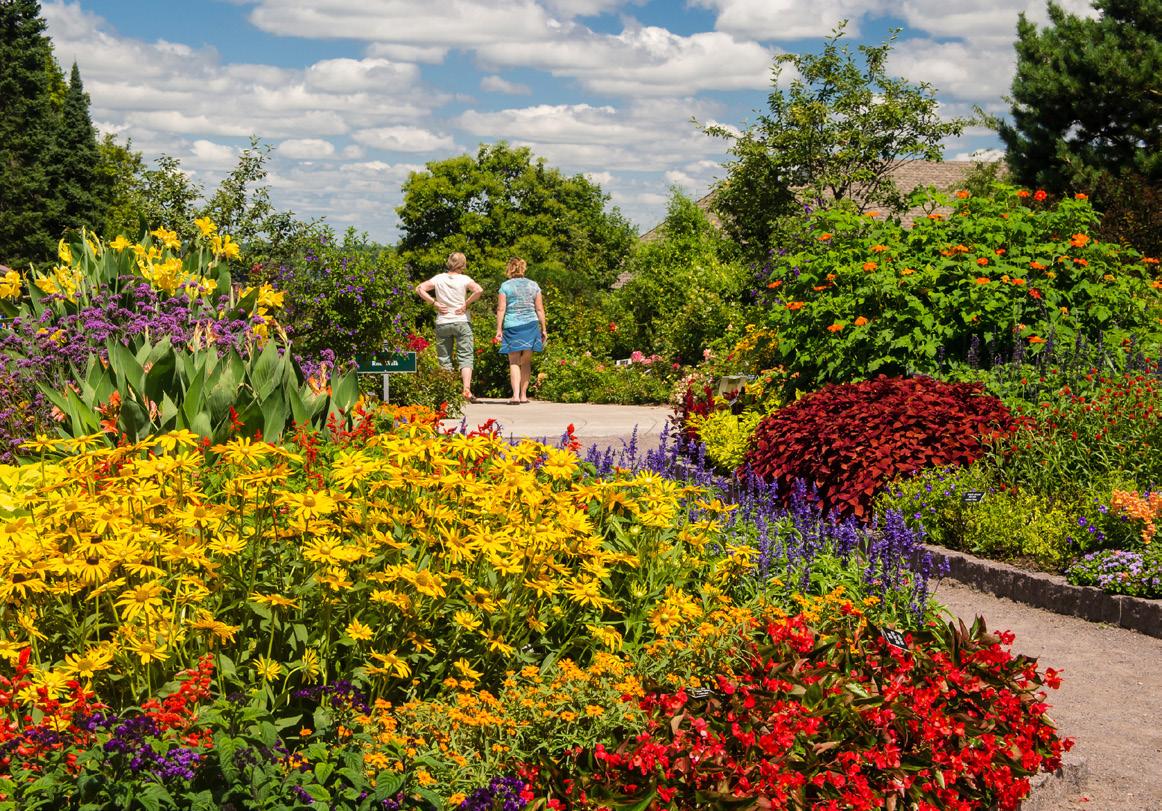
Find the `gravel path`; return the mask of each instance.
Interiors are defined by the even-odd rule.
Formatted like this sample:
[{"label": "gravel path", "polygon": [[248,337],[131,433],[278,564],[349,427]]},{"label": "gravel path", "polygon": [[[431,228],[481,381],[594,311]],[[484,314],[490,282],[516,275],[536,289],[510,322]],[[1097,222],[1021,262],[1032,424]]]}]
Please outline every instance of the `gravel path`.
[{"label": "gravel path", "polygon": [[1076,739],[1073,754],[1086,760],[1090,777],[1083,793],[1069,798],[1063,808],[1082,808],[1091,811],[1162,811],[1162,640],[1125,630],[1056,614],[978,592],[945,579],[937,589],[936,598],[969,624],[976,615],[983,615],[990,630],[1010,630],[1017,635],[1013,650],[1040,659],[1040,665],[1064,671],[1062,688],[1049,694],[1050,711],[1063,734]]}]

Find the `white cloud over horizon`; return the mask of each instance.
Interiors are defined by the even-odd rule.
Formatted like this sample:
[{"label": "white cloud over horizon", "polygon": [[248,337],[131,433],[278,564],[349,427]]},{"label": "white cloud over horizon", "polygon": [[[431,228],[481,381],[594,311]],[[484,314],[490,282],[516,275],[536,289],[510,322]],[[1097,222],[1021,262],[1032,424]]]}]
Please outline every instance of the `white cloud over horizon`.
[{"label": "white cloud over horizon", "polygon": [[[689,0],[686,8],[712,22],[704,27],[661,25],[648,0],[311,0],[249,0],[239,6],[254,34],[282,52],[278,60],[258,51],[242,60],[225,57],[226,45],[183,38],[173,29],[153,38],[122,34],[94,0],[51,0],[42,4],[59,62],[78,61],[100,130],[126,138],[149,159],[174,154],[200,183],[211,184],[231,167],[252,134],[273,146],[270,181],[276,204],[366,229],[377,239],[394,240],[401,182],[427,162],[474,150],[477,143],[504,140],[527,147],[567,173],[583,172],[609,192],[617,205],[645,231],[662,216],[671,186],[700,197],[722,172],[726,143],[704,135],[692,120],[738,127],[765,105],[775,54],[801,49],[803,39],[824,36],[846,17],[852,46],[872,34],[888,12],[908,26],[894,47],[889,70],[936,86],[945,114],[961,114],[977,104],[996,111],[1011,81],[1016,14],[1045,19],[1041,0],[966,0],[951,10],[912,0]],[[987,133],[973,132],[948,144],[949,157],[996,145]],[[1086,0],[1062,0],[1067,11],[1087,12]]]}]

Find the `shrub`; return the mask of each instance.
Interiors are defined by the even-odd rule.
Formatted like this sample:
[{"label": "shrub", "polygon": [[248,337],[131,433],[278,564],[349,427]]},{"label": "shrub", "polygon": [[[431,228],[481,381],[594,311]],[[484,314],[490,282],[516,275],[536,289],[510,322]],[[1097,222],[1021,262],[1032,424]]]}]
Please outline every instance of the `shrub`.
[{"label": "shrub", "polygon": [[865,517],[877,491],[892,479],[924,468],[968,464],[984,454],[982,442],[1007,432],[1011,425],[1010,413],[997,398],[984,394],[980,384],[951,384],[924,377],[894,378],[881,376],[873,380],[824,387],[774,412],[759,424],[745,461],[756,474],[778,482],[784,494],[791,492],[797,479],[816,489],[818,500],[826,508]]},{"label": "shrub", "polygon": [[825,382],[844,382],[877,373],[935,373],[946,359],[965,359],[975,337],[991,357],[995,352],[1009,358],[1017,345],[1036,355],[1053,343],[1071,343],[1076,336],[1117,347],[1130,338],[1139,341],[1149,356],[1157,357],[1162,339],[1162,293],[1154,282],[1156,267],[1131,248],[1090,238],[1098,218],[1087,200],[1067,199],[1053,206],[1004,186],[996,196],[976,197],[963,191],[954,202],[949,216],[934,213],[907,229],[894,220],[861,215],[839,206],[816,212],[811,220],[814,236],[803,248],[772,257],[763,300],[765,326],[778,332],[778,361],[802,376],[796,385],[806,390]]},{"label": "shrub", "polygon": [[1107,376],[1094,370],[1072,385],[1067,384],[1035,403],[1013,402],[1017,417],[1015,433],[998,441],[991,454],[1006,484],[1032,489],[1040,495],[1083,499],[1096,489],[1106,490],[1110,485],[1128,481],[1145,488],[1162,482],[1162,391],[1162,380],[1157,375],[1128,373]]},{"label": "shrub", "polygon": [[689,427],[705,446],[707,458],[721,471],[732,471],[740,466],[744,461],[751,436],[764,415],[757,411],[745,411],[738,416],[729,410],[720,409],[703,416],[693,415],[688,422]]},{"label": "shrub", "polygon": [[677,371],[672,364],[656,356],[647,357],[638,352],[631,356],[630,363],[620,366],[609,360],[604,360],[557,345],[550,345],[549,349],[537,358],[533,384],[530,388],[540,398],[559,402],[576,403],[659,404],[667,401]]},{"label": "shrub", "polygon": [[382,348],[403,349],[420,309],[402,260],[393,251],[367,242],[366,238],[349,229],[339,241],[330,230],[323,230],[295,262],[274,268],[262,268],[258,271],[286,294],[285,325],[299,352],[310,357],[328,349],[344,366],[359,354]]}]

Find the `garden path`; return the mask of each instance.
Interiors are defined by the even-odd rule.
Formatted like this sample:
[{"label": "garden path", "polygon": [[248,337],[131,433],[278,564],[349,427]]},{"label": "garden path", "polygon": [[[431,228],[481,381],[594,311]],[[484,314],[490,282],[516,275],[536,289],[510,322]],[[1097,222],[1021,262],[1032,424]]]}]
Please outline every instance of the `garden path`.
[{"label": "garden path", "polygon": [[[623,439],[628,441],[636,428],[640,447],[644,449],[655,447],[662,429],[673,412],[669,406],[633,406],[555,403],[535,400],[521,405],[510,405],[507,400],[482,399],[475,403],[465,403],[462,418],[470,431],[491,418],[500,423],[502,436],[527,437],[557,443],[569,424],[574,424],[574,436],[585,446],[620,447]],[[446,420],[444,426],[454,427],[461,424],[461,419]]]},{"label": "garden path", "polygon": [[982,614],[991,630],[1011,630],[1016,636],[1014,650],[1039,659],[1040,665],[1063,671],[1061,689],[1049,692],[1050,713],[1063,733],[1077,740],[1073,753],[1087,762],[1090,776],[1083,792],[1069,798],[1062,808],[1083,808],[1092,811],[1162,811],[1162,639],[1050,612],[982,593],[945,579],[936,590],[936,598],[969,624],[974,616]]},{"label": "garden path", "polygon": [[[1015,651],[1037,658],[1042,666],[1063,671],[1063,687],[1050,694],[1051,713],[1063,733],[1077,741],[1073,754],[1085,760],[1090,774],[1082,792],[1066,799],[1061,807],[1103,811],[1162,811],[1162,640],[1125,630],[1053,613],[973,590],[948,580],[940,583],[935,597],[968,624],[977,614],[984,616],[990,630],[1011,630],[1016,636]],[[464,417],[470,429],[493,417],[501,424],[504,436],[529,437],[555,442],[571,422],[582,445],[620,447],[636,429],[640,447],[654,447],[671,411],[667,406],[623,406],[537,402],[514,406],[497,399],[465,405]],[[445,424],[460,425],[459,419]]]}]

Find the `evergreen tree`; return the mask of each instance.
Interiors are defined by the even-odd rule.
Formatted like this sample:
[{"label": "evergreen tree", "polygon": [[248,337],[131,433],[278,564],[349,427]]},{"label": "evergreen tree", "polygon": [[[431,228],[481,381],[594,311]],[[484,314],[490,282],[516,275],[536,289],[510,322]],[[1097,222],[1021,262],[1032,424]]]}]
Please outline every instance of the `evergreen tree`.
[{"label": "evergreen tree", "polygon": [[1042,29],[1021,16],[1018,24],[1017,67],[1012,86],[1012,123],[997,121],[999,132],[1008,149],[1008,163],[1017,181],[1053,192],[1094,191],[1104,179],[1130,173],[1155,184],[1162,180],[1162,0],[1096,0],[1094,6],[1101,14],[1096,20],[1067,13],[1055,3],[1049,3],[1049,25]]},{"label": "evergreen tree", "polygon": [[96,131],[89,115],[89,97],[84,91],[78,66],[74,63],[61,111],[56,138],[55,154],[50,173],[53,183],[53,189],[59,201],[58,220],[53,231],[58,234],[68,229],[85,227],[101,234],[105,224],[109,190],[98,173],[102,158],[98,145]]},{"label": "evergreen tree", "polygon": [[53,189],[49,166],[53,154],[59,117],[54,105],[50,66],[55,68],[51,45],[37,0],[0,0],[0,262],[17,265],[50,257],[57,235],[54,230],[60,219],[60,203]]}]

